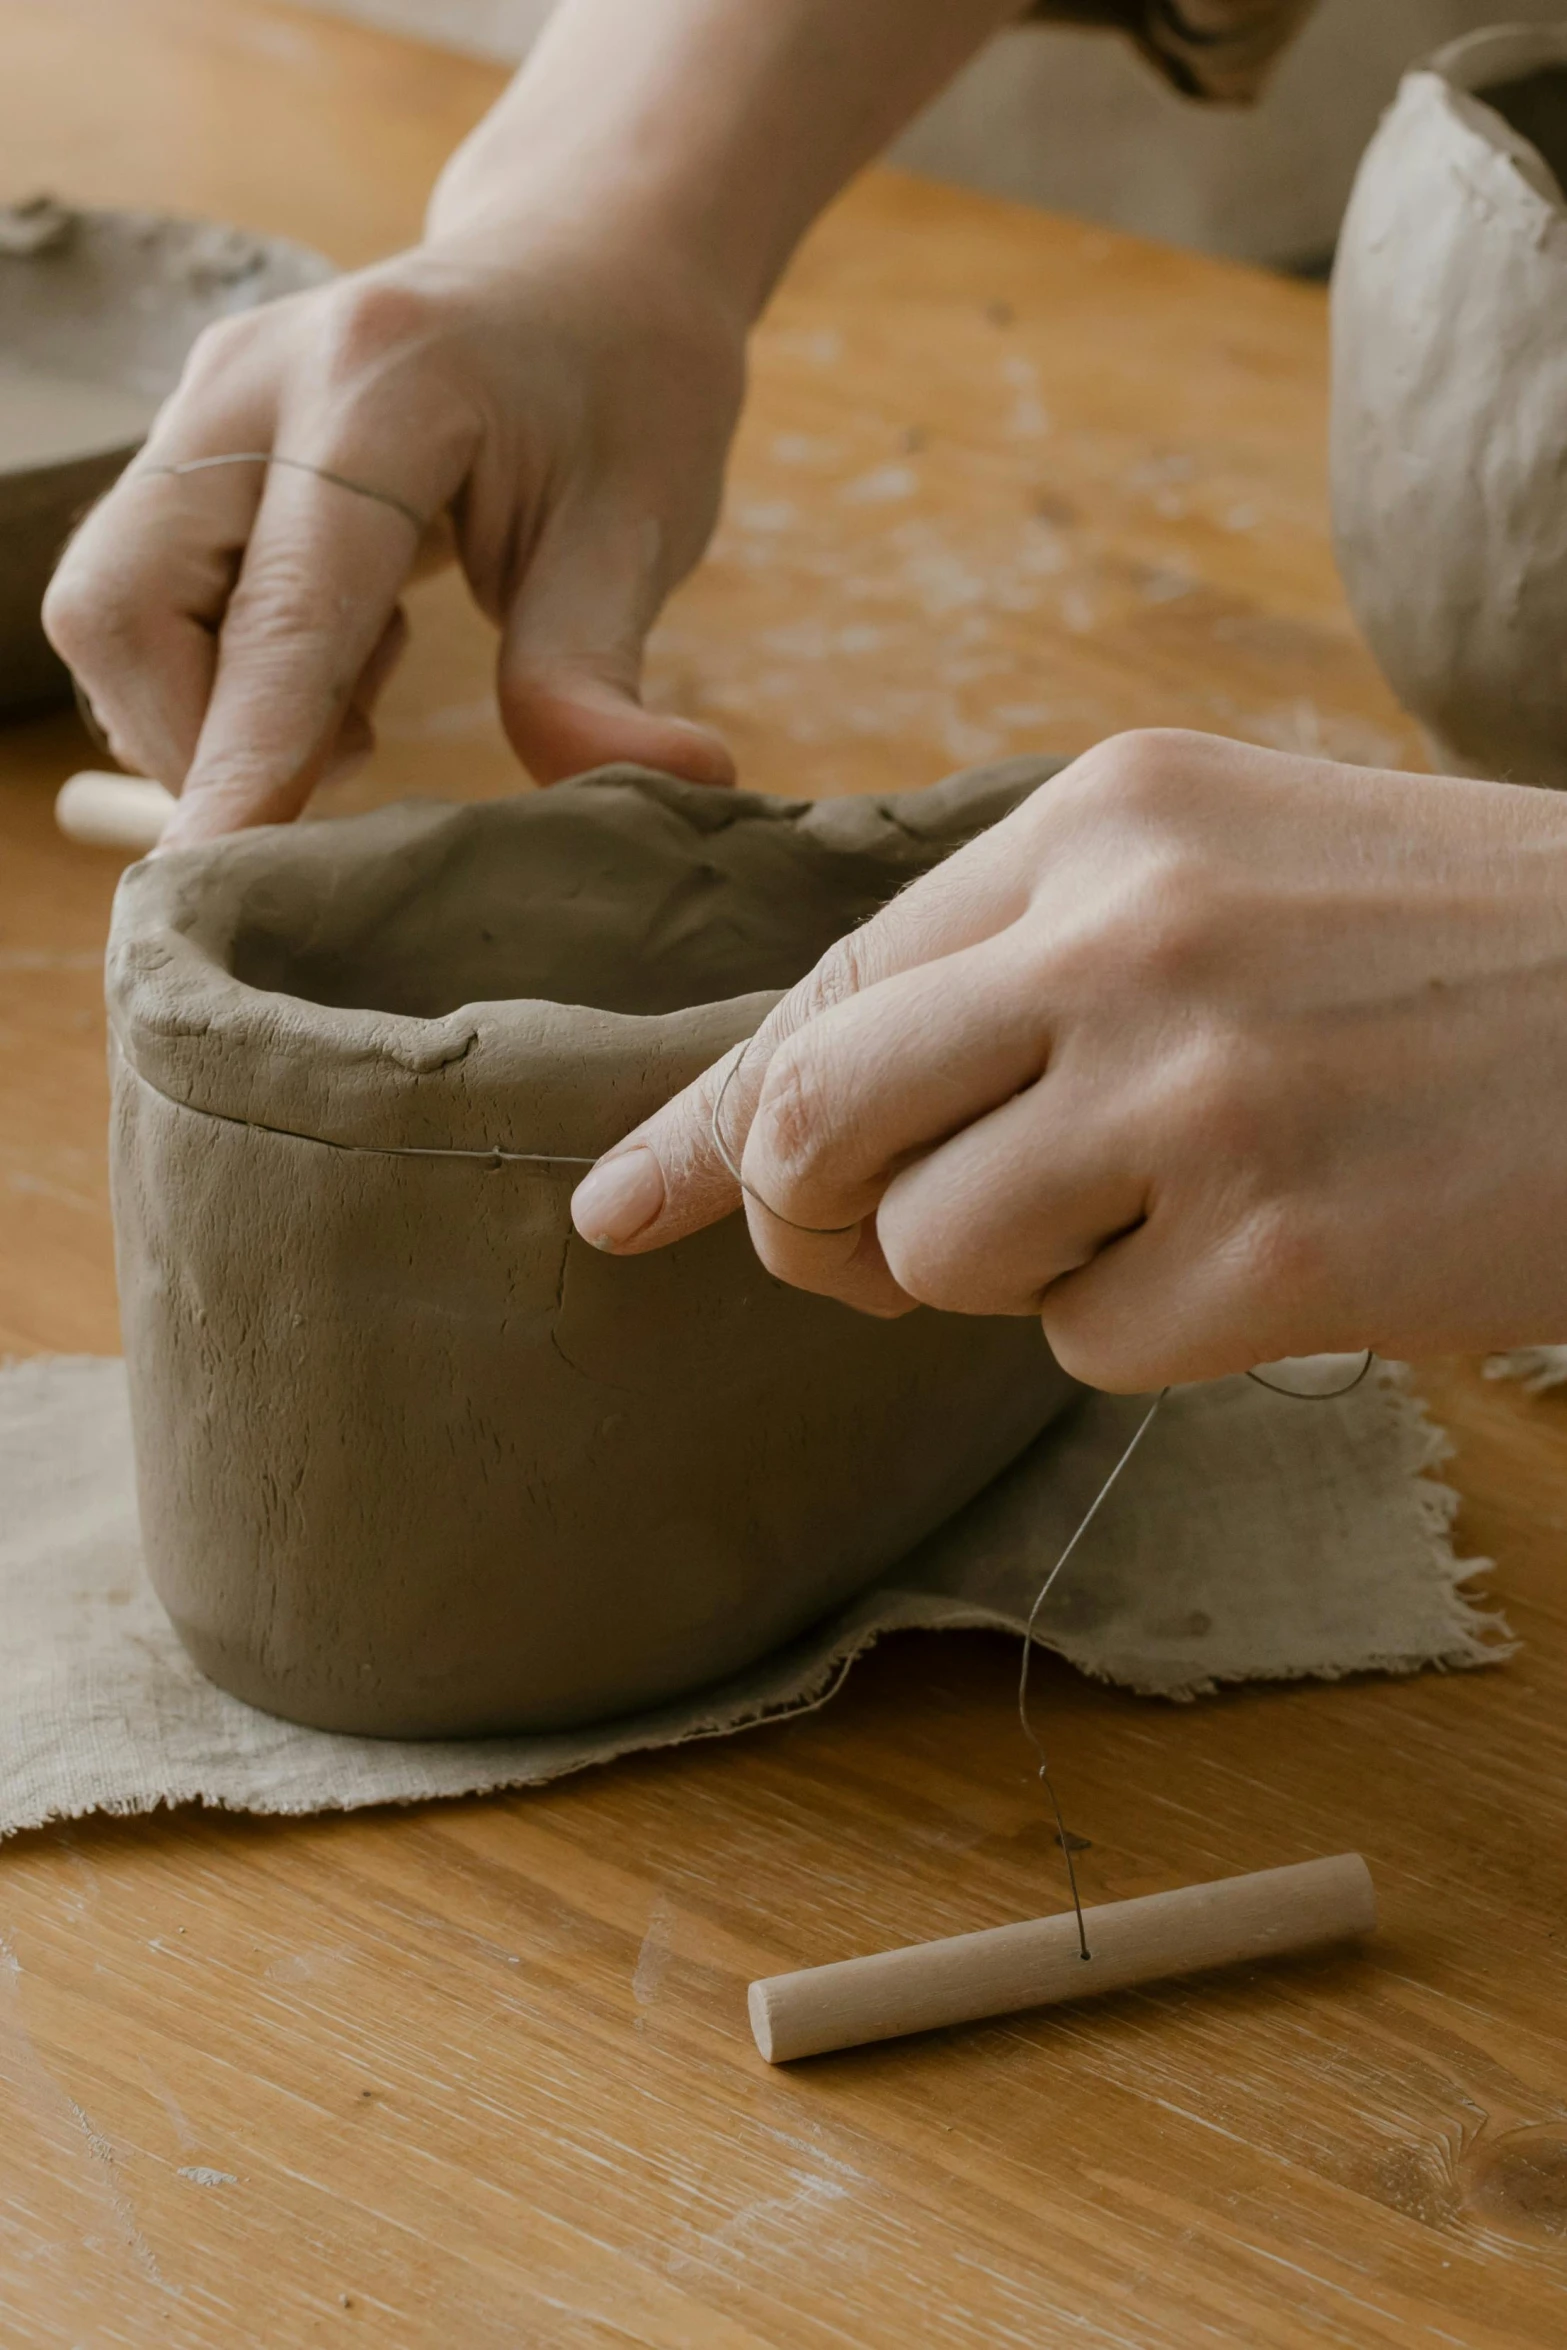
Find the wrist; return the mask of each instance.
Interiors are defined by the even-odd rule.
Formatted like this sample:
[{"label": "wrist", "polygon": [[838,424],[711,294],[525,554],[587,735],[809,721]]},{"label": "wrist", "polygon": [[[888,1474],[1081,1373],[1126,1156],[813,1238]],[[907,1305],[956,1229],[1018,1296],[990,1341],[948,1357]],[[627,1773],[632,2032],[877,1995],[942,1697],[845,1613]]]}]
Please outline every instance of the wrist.
[{"label": "wrist", "polygon": [[443,182],[428,210],[420,251],[435,262],[456,261],[502,285],[513,279],[519,291],[538,284],[541,275],[569,276],[582,291],[601,288],[606,320],[663,311],[702,319],[741,346],[761,307],[746,271],[727,268],[698,238],[685,234],[678,215],[638,196],[633,188],[583,201],[578,173],[531,168],[498,184],[482,175]]},{"label": "wrist", "polygon": [[1019,4],[1009,0],[661,0],[560,0],[514,83],[444,171],[430,208],[430,233],[441,237],[454,227],[532,241],[540,221],[590,223],[601,237],[660,251],[750,323],[758,315],[796,244],[821,209]]},{"label": "wrist", "polygon": [[790,203],[787,188],[772,187],[760,201],[752,190],[727,188],[696,140],[683,141],[678,124],[617,119],[560,121],[558,108],[546,108],[547,91],[531,92],[525,76],[450,160],[431,195],[424,242],[447,249],[460,245],[500,266],[554,252],[580,257],[586,267],[684,287],[706,307],[726,312],[742,337],[755,321],[810,214],[809,205]]},{"label": "wrist", "polygon": [[584,380],[606,390],[618,376],[624,386],[650,366],[655,376],[702,386],[706,397],[741,398],[751,313],[703,264],[638,222],[606,209],[586,214],[562,202],[560,189],[541,185],[525,194],[514,186],[503,199],[433,209],[426,236],[408,260],[428,285],[449,288],[460,308],[508,348],[519,334],[536,357],[543,348],[576,355]]}]

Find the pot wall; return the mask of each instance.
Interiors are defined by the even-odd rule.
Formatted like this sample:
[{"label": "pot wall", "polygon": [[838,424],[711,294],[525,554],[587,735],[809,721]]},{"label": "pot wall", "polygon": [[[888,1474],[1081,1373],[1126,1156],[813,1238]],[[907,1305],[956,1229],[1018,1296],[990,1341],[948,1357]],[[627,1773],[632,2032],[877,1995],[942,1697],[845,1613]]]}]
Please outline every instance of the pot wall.
[{"label": "pot wall", "polygon": [[847,1597],[959,1506],[1022,1448],[1070,1392],[1033,1322],[975,1322],[926,1312],[886,1325],[783,1288],[762,1271],[739,1218],[652,1259],[610,1261],[575,1238],[565,1208],[576,1169],[352,1154],[205,1118],[155,1095],[120,1063],[115,1082],[115,1212],[145,1553],[159,1595],[201,1670],[252,1704],[327,1728],[420,1737],[547,1729],[643,1708],[736,1670]]},{"label": "pot wall", "polygon": [[1437,764],[1448,771],[1560,786],[1567,784],[1567,223],[1561,188],[1540,154],[1473,92],[1543,67],[1567,65],[1567,29],[1501,31],[1453,44],[1406,78],[1363,163],[1347,215],[1333,282],[1332,490],[1336,553],[1353,612],[1396,693],[1427,730]]},{"label": "pot wall", "polygon": [[[626,817],[624,897],[639,842],[667,907],[685,898],[670,831],[686,814],[715,929],[732,909],[725,874],[775,873],[775,848],[795,837],[817,873],[841,863],[862,888],[866,857],[885,856],[887,889],[953,842],[951,795],[906,795],[896,822],[862,802],[825,816],[744,795],[716,795],[625,776],[497,808],[389,812],[157,859],[123,883],[111,953],[114,1217],[145,1554],[157,1591],[197,1664],[222,1686],[262,1708],[328,1729],[407,1737],[547,1730],[647,1707],[733,1673],[863,1587],[988,1482],[1073,1394],[1034,1321],[916,1314],[885,1324],[782,1286],[761,1268],[740,1217],[648,1259],[611,1260],[576,1239],[566,1209],[579,1166],[426,1152],[443,1132],[467,1148],[597,1150],[753,1029],[772,992],[647,1019],[528,1001],[419,1020],[309,1004],[236,980],[230,967],[264,918],[319,942],[328,916],[376,936],[446,875],[464,921],[474,904],[459,851],[502,826],[569,843],[571,870],[584,871],[583,816]],[[927,845],[917,826],[945,807],[948,831]],[[970,809],[1000,810],[983,778]]]}]

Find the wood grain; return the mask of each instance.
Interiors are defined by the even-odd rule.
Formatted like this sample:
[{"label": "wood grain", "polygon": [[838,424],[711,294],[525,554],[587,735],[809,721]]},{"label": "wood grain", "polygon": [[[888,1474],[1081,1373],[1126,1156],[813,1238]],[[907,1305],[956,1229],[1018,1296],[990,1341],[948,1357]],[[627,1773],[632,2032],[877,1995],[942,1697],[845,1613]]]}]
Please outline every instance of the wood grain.
[{"label": "wood grain", "polygon": [[[770,2072],[750,2045],[743,1990],[751,1977],[1036,1914],[1062,1900],[1058,1864],[1011,1712],[1012,1651],[984,1636],[904,1637],[867,1662],[824,1714],[742,1739],[640,1760],[524,1797],[288,1825],[197,1813],[57,1828],[0,1854],[0,2339],[8,2350],[303,2350],[356,2339],[399,2350],[650,2344],[673,2350],[1110,2350],[1459,2344],[1462,2350],[1548,2350],[1567,2330],[1567,2071],[1560,2012],[1567,1925],[1567,1630],[1563,1602],[1567,1405],[1487,1384],[1456,1363],[1427,1367],[1425,1389],[1457,1438],[1465,1544],[1489,1555],[1524,1650],[1503,1670],[1151,1707],[1048,1670],[1042,1686],[1087,1897],[1100,1902],[1351,1847],[1366,1852],[1383,1902],[1375,1949],[1144,1992]],[[750,781],[801,793],[917,782],[994,749],[1076,748],[1118,725],[1171,720],[1363,758],[1415,760],[1416,743],[1352,637],[1327,551],[1322,466],[1324,315],[1316,292],[886,174],[858,187],[807,247],[760,338],[755,390],[720,539],[658,634],[652,691],[729,728]],[[307,16],[231,0],[0,0],[0,153],[13,186],[211,211],[361,259],[410,235],[437,164],[495,87],[490,69]],[[0,737],[0,1351],[114,1348],[97,967],[117,863],[53,833],[51,791],[88,753],[72,721],[50,716]],[[360,799],[515,788],[487,703],[490,642],[450,582],[419,594],[416,642]]]},{"label": "wood grain", "polygon": [[1370,1935],[1376,1928],[1376,1893],[1361,1855],[1331,1856],[988,1928],[847,1959],[753,1982],[748,1988],[748,2010],[758,2050],[772,2064],[1064,2003],[1073,2003],[1233,1965],[1286,1956]]}]

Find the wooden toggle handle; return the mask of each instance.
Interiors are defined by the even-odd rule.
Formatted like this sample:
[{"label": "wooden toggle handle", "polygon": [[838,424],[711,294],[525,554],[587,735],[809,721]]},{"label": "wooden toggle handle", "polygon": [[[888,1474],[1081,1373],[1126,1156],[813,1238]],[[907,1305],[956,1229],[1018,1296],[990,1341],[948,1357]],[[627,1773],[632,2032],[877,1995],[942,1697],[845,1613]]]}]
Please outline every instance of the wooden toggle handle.
[{"label": "wooden toggle handle", "polygon": [[749,2014],[758,2049],[772,2063],[1115,1990],[1222,1965],[1267,1958],[1370,1934],[1376,1926],[1376,1896],[1368,1867],[1359,1854],[1344,1854],[1086,1909],[1084,1916],[1090,1959],[1082,1960],[1075,1914],[1068,1912],[759,1980],[749,1986]]},{"label": "wooden toggle handle", "polygon": [[79,843],[145,853],[156,846],[176,802],[159,783],[140,777],[87,770],[72,776],[59,790],[55,803],[56,822],[62,833]]}]

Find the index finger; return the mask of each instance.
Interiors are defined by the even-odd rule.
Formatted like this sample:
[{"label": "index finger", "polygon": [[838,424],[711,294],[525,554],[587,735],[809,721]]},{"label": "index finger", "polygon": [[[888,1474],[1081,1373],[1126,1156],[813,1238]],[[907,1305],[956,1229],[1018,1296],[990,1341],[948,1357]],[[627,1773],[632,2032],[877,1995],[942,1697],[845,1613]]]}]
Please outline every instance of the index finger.
[{"label": "index finger", "polygon": [[[189,768],[210,694],[218,628],[240,557],[253,527],[262,485],[258,469],[243,464],[183,478],[138,458],[83,520],[61,557],[43,604],[45,630],[72,672],[121,763],[177,790]],[[250,421],[243,414],[238,424],[215,428],[237,445]]]},{"label": "index finger", "polygon": [[[1027,898],[1016,860],[998,846],[995,832],[976,839],[912,884],[864,926],[837,942],[769,1014],[752,1038],[727,1054],[601,1158],[572,1196],[572,1217],[579,1235],[606,1252],[636,1254],[666,1246],[725,1217],[742,1203],[738,1170],[772,1056],[782,1043],[825,1012],[881,981],[976,943],[1015,921]],[[855,1227],[838,1238],[845,1257],[855,1253]]]},{"label": "index finger", "polygon": [[328,762],[359,678],[386,629],[415,560],[420,542],[408,515],[315,473],[272,466],[220,635],[210,698],[176,813],[163,839],[166,847],[296,816]]}]

